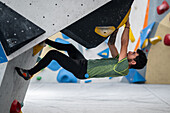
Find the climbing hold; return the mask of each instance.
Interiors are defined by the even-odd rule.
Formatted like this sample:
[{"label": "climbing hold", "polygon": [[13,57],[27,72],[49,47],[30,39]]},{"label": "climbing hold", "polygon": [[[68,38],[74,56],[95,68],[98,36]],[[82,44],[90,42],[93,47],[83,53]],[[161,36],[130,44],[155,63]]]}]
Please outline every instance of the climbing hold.
[{"label": "climbing hold", "polygon": [[162,14],[169,9],[169,4],[165,1],[167,0],[164,0],[161,5],[160,4],[157,8],[157,12],[160,16]]},{"label": "climbing hold", "polygon": [[168,46],[170,46],[170,34],[166,34],[164,38],[164,44]]},{"label": "climbing hold", "polygon": [[33,56],[34,56],[38,53],[43,49],[44,46],[45,48],[45,42],[41,42],[41,43],[36,45],[36,46],[33,47]]},{"label": "climbing hold", "polygon": [[41,80],[42,78],[43,77],[39,76],[38,75],[37,80]]},{"label": "climbing hold", "polygon": [[10,112],[11,113],[20,113],[21,111],[21,104],[15,99],[12,103],[11,105]]},{"label": "climbing hold", "polygon": [[[132,31],[131,27],[130,26],[129,33],[129,38],[132,43],[135,41],[135,38]],[[124,26],[125,28],[125,23]]]},{"label": "climbing hold", "polygon": [[62,33],[62,37],[65,39],[69,39],[69,37]]},{"label": "climbing hold", "polygon": [[147,52],[148,52],[148,49],[144,50]]},{"label": "climbing hold", "polygon": [[108,58],[109,56],[109,48],[108,48],[104,50],[97,54],[100,56],[104,58]]},{"label": "climbing hold", "polygon": [[148,46],[148,38],[144,40],[146,41],[143,42],[142,48],[144,48]]},{"label": "climbing hold", "polygon": [[91,80],[86,80],[85,83],[89,83],[93,81]]},{"label": "climbing hold", "polygon": [[135,38],[131,29],[131,28],[130,26],[129,34],[129,38],[133,44],[134,40],[135,42]]},{"label": "climbing hold", "polygon": [[57,61],[54,60],[53,59],[47,67],[53,71],[57,71],[61,66],[59,65]]},{"label": "climbing hold", "polygon": [[89,76],[86,72],[85,77],[85,78],[89,78]]},{"label": "climbing hold", "polygon": [[144,83],[146,81],[144,77],[140,74],[139,73],[136,69],[129,69],[129,71],[128,75],[125,76],[127,80],[131,83]]},{"label": "climbing hold", "polygon": [[154,21],[153,23],[149,25],[140,32],[140,43],[141,41],[140,46],[142,49],[142,46],[146,38],[149,38],[149,36],[153,27],[155,23]]},{"label": "climbing hold", "polygon": [[64,69],[61,69],[58,74],[57,79],[58,82],[61,83],[77,83],[77,78],[70,72]]},{"label": "climbing hold", "polygon": [[109,77],[109,79],[112,79],[114,77]]},{"label": "climbing hold", "polygon": [[69,42],[64,40],[60,38],[56,38],[55,41],[56,42],[58,42],[64,44],[71,44]]},{"label": "climbing hold", "polygon": [[99,35],[103,37],[107,37],[112,34],[115,30],[115,27],[113,26],[104,26],[102,27],[97,27],[95,28],[95,32]]},{"label": "climbing hold", "polygon": [[157,37],[149,38],[149,42],[154,45],[163,39],[159,36],[155,36]]}]

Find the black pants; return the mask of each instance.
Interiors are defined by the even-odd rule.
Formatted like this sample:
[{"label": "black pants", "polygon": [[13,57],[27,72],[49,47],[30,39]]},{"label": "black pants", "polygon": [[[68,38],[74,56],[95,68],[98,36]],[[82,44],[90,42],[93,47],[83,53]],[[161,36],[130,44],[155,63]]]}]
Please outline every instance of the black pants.
[{"label": "black pants", "polygon": [[29,70],[28,71],[30,75],[33,75],[42,69],[48,66],[49,64],[52,60],[56,60],[60,65],[60,66],[69,71],[73,73],[74,75],[75,76],[80,79],[85,79],[85,76],[84,76],[87,72],[87,61],[83,55],[71,44],[63,44],[56,42],[51,41],[51,40],[48,39],[44,42],[47,44],[59,50],[67,51],[69,56],[66,55],[56,50],[52,50],[47,53],[39,62],[36,66]]}]

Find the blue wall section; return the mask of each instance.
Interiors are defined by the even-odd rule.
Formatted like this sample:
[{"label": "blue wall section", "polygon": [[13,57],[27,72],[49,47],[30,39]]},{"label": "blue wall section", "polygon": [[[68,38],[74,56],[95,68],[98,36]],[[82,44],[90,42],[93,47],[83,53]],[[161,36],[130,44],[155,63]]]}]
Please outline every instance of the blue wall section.
[{"label": "blue wall section", "polygon": [[2,47],[1,42],[0,44],[0,63],[3,63],[8,61]]},{"label": "blue wall section", "polygon": [[136,69],[129,69],[129,71],[128,75],[125,76],[130,83],[144,83],[146,81],[144,77],[139,74]]}]

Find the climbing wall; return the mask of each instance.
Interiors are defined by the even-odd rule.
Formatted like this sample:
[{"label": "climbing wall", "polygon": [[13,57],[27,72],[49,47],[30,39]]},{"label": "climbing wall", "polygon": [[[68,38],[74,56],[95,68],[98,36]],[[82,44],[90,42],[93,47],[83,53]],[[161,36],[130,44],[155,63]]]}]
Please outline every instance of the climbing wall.
[{"label": "climbing wall", "polygon": [[[146,27],[150,25],[155,22],[152,29],[148,29],[150,33],[149,34],[146,39],[154,38],[154,37],[162,35],[161,38],[162,38],[162,42],[159,42],[154,45],[152,45],[149,41],[148,44],[143,50],[146,54],[148,57],[148,62],[144,69],[138,71],[142,76],[146,77],[146,83],[155,83],[153,84],[162,83],[167,83],[168,79],[166,79],[166,76],[170,75],[164,70],[168,70],[167,69],[166,65],[169,65],[168,62],[164,62],[166,63],[159,69],[158,67],[160,66],[157,59],[161,58],[162,56],[162,54],[158,54],[160,55],[156,54],[159,53],[163,50],[160,49],[165,47],[163,43],[163,41],[164,37],[162,33],[166,34],[165,33],[164,31],[166,31],[170,28],[167,27],[162,27],[163,29],[160,29],[161,23],[163,22],[164,24],[164,26],[170,25],[168,24],[170,19],[166,19],[166,21],[162,22],[164,21],[162,20],[166,17],[170,10],[165,11],[164,13],[160,14],[157,13],[157,7],[161,5],[163,1],[164,0],[157,0],[153,1],[149,0],[149,4],[148,9],[149,7],[148,14],[148,18]],[[153,52],[152,48],[157,48],[155,52],[154,50],[154,54]],[[169,4],[170,4],[170,1],[168,0],[165,1]],[[152,65],[156,63],[157,64],[158,62],[158,65]],[[168,54],[168,51],[166,51],[166,54]],[[162,77],[160,80],[160,74]],[[160,43],[162,43],[161,46],[160,48]],[[163,30],[164,28],[166,30]],[[167,58],[165,57],[164,57],[165,59]],[[168,16],[167,18],[169,18]],[[157,77],[158,75],[159,77]],[[141,46],[141,43],[140,44]],[[154,59],[156,60],[153,60]]]},{"label": "climbing wall", "polygon": [[[142,26],[143,26],[146,9],[147,1],[134,1],[131,8],[130,19],[131,27],[135,40],[132,42],[130,39],[128,49],[129,51],[133,51],[138,39],[140,35],[140,31],[142,30]],[[49,38],[54,41],[56,40],[54,39],[60,38],[71,43],[75,45],[78,50],[80,50],[83,55],[88,59],[94,59],[107,58],[112,56],[108,50],[107,40],[101,43],[101,44],[94,48],[90,49],[88,49],[75,42],[74,40],[66,38],[65,39],[60,31],[59,33],[57,33],[51,37]],[[48,67],[46,68],[32,78],[31,82],[38,82],[42,83],[43,82],[54,83],[58,83],[57,77],[59,72],[62,68],[60,68],[57,70],[52,70]],[[107,81],[108,82],[128,82],[126,78],[124,77],[111,78],[105,77],[107,78],[102,78],[96,79],[94,78],[89,80],[92,80],[91,83]],[[124,28],[122,26],[119,30],[118,35],[116,42],[116,48],[117,46],[119,53],[120,51],[121,35],[123,31]],[[46,46],[43,50],[41,54],[41,58],[42,57],[50,50],[53,49],[55,49],[48,46]],[[77,83],[78,82],[84,83],[86,81],[81,80],[80,82],[78,79]],[[62,53],[66,54],[68,53],[64,52]],[[55,64],[57,68],[57,66],[55,63],[54,66]],[[140,21],[135,21],[138,20]],[[42,79],[39,79],[40,78]]]},{"label": "climbing wall", "polygon": [[[20,67],[28,69],[34,66],[36,62],[37,58],[39,54],[33,55],[35,49],[34,47],[47,38],[53,35],[65,27],[66,27],[91,12],[100,7],[110,0],[104,0],[96,1],[92,0],[88,2],[86,0],[80,1],[75,0],[69,1],[58,0],[58,1],[54,0],[48,1],[40,1],[24,0],[22,1],[18,0],[12,1],[14,0],[1,0],[0,11],[1,20],[0,18],[1,31],[0,34],[1,38],[0,49],[1,53],[0,60],[0,72],[1,70],[0,77],[0,112],[4,113],[9,112],[12,103],[14,99],[17,99],[21,104],[23,101],[30,81],[26,81],[18,75],[14,69],[16,67]],[[4,6],[9,8],[5,10]],[[3,18],[7,16],[9,18]],[[35,25],[37,27],[31,27]]]},{"label": "climbing wall", "polygon": [[62,29],[75,22],[84,16],[91,12],[100,7],[106,3],[110,1],[111,0],[99,0],[101,1],[90,0],[88,3],[86,0],[76,1],[70,1],[56,0],[58,1],[53,0],[47,1],[43,1],[43,2],[38,0],[34,1],[30,0],[21,0],[23,1],[18,0],[12,1],[14,0],[1,0],[1,2],[6,4],[6,5],[10,7],[18,13],[26,18],[38,26],[46,31],[46,33],[40,36],[34,40],[29,43],[30,44],[25,44],[25,46],[19,49],[19,50],[8,56],[9,58],[10,59],[11,59],[22,53],[27,50],[33,47],[29,46],[31,45],[34,46],[41,42],[42,41],[58,32]]},{"label": "climbing wall", "polygon": [[[25,81],[24,79],[19,76],[18,75],[14,69],[16,66],[26,68],[32,67],[35,64],[37,56],[32,57],[32,49],[30,49],[17,57],[9,61],[6,65],[4,70],[1,70],[1,76],[3,76],[3,77],[0,88],[0,112],[4,113],[8,111],[9,111],[10,107],[13,100],[16,99],[21,103],[23,102],[25,95],[26,92],[29,84],[29,81]],[[4,64],[0,64],[0,66],[4,66]]]},{"label": "climbing wall", "polygon": [[150,50],[148,54],[148,61],[146,73],[146,78],[147,82],[145,83],[164,84],[170,84],[170,75],[169,71],[170,59],[170,50],[169,52],[170,46],[166,46],[164,43],[164,39],[165,35],[170,33],[170,22],[169,17],[170,19],[170,13],[163,18],[158,25],[156,32],[154,37],[158,36],[162,37],[162,41],[160,41],[156,44],[155,45],[151,45]]}]

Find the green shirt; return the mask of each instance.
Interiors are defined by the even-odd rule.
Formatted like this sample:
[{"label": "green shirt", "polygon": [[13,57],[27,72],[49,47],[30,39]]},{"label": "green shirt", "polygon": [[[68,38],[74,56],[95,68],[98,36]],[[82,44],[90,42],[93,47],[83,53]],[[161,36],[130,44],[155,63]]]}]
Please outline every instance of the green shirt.
[{"label": "green shirt", "polygon": [[114,58],[105,58],[92,60],[88,60],[87,71],[87,72],[89,76],[89,78],[93,78],[106,77],[112,77],[123,76],[127,75],[129,71],[128,66],[129,66],[128,62],[127,57],[126,57],[120,61],[118,61],[118,57]]}]

